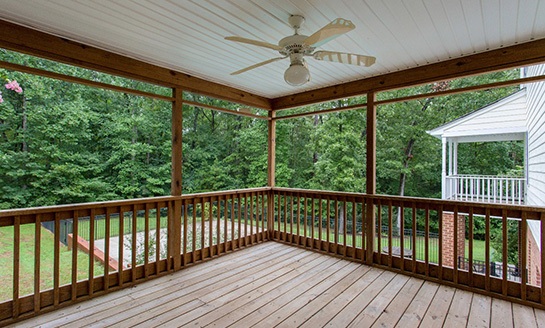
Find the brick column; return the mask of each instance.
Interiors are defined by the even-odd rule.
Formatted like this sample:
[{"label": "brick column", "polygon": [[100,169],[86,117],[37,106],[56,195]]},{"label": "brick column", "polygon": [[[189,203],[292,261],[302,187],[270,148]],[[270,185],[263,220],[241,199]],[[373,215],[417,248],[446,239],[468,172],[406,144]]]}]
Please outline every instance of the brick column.
[{"label": "brick column", "polygon": [[[443,266],[454,267],[458,262],[458,260],[454,258],[454,221],[454,213],[443,213],[442,237],[443,239],[442,258],[442,262]],[[457,220],[458,222],[458,234],[457,247],[458,257],[465,257],[465,216],[459,214]]]}]

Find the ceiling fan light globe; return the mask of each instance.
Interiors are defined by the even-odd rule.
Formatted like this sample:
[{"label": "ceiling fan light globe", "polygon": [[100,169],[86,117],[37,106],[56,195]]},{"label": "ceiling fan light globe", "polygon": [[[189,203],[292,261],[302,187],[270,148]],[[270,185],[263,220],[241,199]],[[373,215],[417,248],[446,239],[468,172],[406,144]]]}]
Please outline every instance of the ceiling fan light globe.
[{"label": "ceiling fan light globe", "polygon": [[293,64],[285,71],[284,78],[287,83],[292,86],[300,86],[310,81],[310,73],[307,67],[301,64]]}]

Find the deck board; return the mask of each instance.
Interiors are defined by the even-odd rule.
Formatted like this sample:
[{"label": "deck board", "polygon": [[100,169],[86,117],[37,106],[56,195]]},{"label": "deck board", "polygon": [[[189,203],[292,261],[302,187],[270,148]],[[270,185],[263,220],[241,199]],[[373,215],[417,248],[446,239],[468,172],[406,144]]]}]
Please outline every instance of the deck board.
[{"label": "deck board", "polygon": [[249,247],[150,281],[19,322],[16,327],[75,327],[79,326],[94,327],[228,327],[348,327],[441,327],[542,327],[545,319],[545,311],[528,307],[415,278],[275,242],[268,242]]}]

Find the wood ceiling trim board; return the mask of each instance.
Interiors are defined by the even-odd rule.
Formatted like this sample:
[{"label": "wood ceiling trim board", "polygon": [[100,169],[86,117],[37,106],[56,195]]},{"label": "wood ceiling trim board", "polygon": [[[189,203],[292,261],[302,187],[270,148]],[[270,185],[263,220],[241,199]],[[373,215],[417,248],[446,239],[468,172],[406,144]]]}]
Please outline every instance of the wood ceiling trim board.
[{"label": "wood ceiling trim board", "polygon": [[485,72],[502,70],[545,62],[545,39],[538,40],[498,49],[437,63],[378,76],[296,94],[272,99],[272,106],[273,110],[285,109],[338,99],[361,95],[371,91],[382,91],[395,89],[472,75],[480,74]]},{"label": "wood ceiling trim board", "polygon": [[0,19],[0,47],[45,58],[113,74],[150,82],[169,87],[180,87],[188,91],[264,109],[271,109],[270,100],[260,96],[228,86],[208,81],[178,72],[89,46],[8,22]]}]

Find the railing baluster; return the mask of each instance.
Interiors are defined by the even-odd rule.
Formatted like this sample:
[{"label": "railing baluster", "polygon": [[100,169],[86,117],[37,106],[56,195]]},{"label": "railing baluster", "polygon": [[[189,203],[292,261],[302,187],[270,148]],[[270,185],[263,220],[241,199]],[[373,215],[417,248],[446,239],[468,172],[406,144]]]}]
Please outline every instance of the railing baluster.
[{"label": "railing baluster", "polygon": [[315,245],[315,227],[314,229],[315,223],[315,199],[313,195],[311,198],[311,241],[311,249],[314,249]]},{"label": "railing baluster", "polygon": [[417,241],[416,237],[417,233],[417,214],[416,205],[413,201],[412,204],[411,208],[412,212],[412,232],[411,236],[412,240],[412,250],[413,254],[412,259],[412,272],[416,274],[416,270],[417,262],[416,264],[417,256]]},{"label": "railing baluster", "polygon": [[377,227],[378,225],[377,233],[377,247],[376,251],[378,252],[379,264],[382,264],[382,213],[382,209],[381,200],[378,200],[377,207]]},{"label": "railing baluster", "polygon": [[283,233],[282,238],[285,243],[287,240],[287,228],[288,210],[288,203],[287,201],[288,197],[286,192],[284,192],[283,197],[283,202],[284,216]]},{"label": "railing baluster", "polygon": [[302,197],[303,205],[303,222],[302,220],[303,226],[303,245],[306,249],[307,245],[307,204],[307,200],[306,196],[304,196]]},{"label": "railing baluster", "polygon": [[[144,278],[147,279],[149,275],[148,267],[149,259],[149,233],[150,229],[149,220],[149,203],[146,203],[144,207],[144,252],[143,256],[144,274]],[[183,262],[183,257],[182,260]]]},{"label": "railing baluster", "polygon": [[[109,282],[110,258],[110,208],[106,208],[105,221],[105,234],[104,238],[105,240],[104,247],[105,247],[104,251],[105,257],[104,256],[105,261],[104,266],[104,290],[109,290],[110,280]],[[76,213],[74,213],[74,220],[76,220]]]},{"label": "railing baluster", "polygon": [[488,293],[490,290],[490,236],[490,209],[486,207],[485,214],[485,268],[485,289]]},{"label": "railing baluster", "polygon": [[[42,215],[37,213],[36,218],[35,228],[34,255],[34,312],[39,312],[41,308],[40,287],[41,278],[40,280],[41,261],[40,259],[41,257],[41,219]],[[72,261],[72,266],[75,266],[74,261]]]},{"label": "railing baluster", "polygon": [[437,212],[439,223],[439,227],[438,231],[439,235],[438,242],[438,279],[441,280],[443,279],[443,261],[442,257],[443,251],[443,208],[441,204],[438,209]]},{"label": "railing baluster", "polygon": [[95,246],[94,248],[95,242],[95,210],[93,207],[90,211],[89,226],[89,247],[88,278],[88,296],[92,296],[94,292],[94,252]]},{"label": "railing baluster", "polygon": [[[206,203],[208,203],[208,244],[207,242],[208,250],[208,257],[211,258],[214,256],[213,237],[213,211],[214,199],[215,198],[212,197],[208,198]],[[204,248],[203,246],[203,250],[204,252]]]},{"label": "railing baluster", "polygon": [[357,209],[355,197],[352,201],[352,238],[353,258],[354,260],[357,259],[357,221]]},{"label": "railing baluster", "polygon": [[400,251],[401,265],[400,267],[402,271],[405,271],[405,236],[404,229],[405,227],[404,222],[405,218],[404,211],[404,205],[402,202],[398,208],[400,220],[399,233],[399,238],[400,242],[399,243]]},{"label": "railing baluster", "polygon": [[335,255],[336,254],[338,254],[339,234],[339,229],[338,231],[339,223],[339,215],[338,202],[337,198],[335,198],[334,203],[334,244],[333,246]]},{"label": "railing baluster", "polygon": [[344,214],[343,221],[343,256],[346,257],[347,255],[347,225],[348,217],[347,206],[347,202],[346,198],[343,202],[343,216]]},{"label": "railing baluster", "polygon": [[[223,206],[224,210],[223,217],[223,221],[224,225],[223,230],[223,248],[224,252],[228,251],[228,201],[228,197],[227,194],[224,198]],[[186,231],[186,229],[184,226],[184,231]],[[184,232],[184,239],[186,234]]]},{"label": "railing baluster", "polygon": [[318,248],[321,252],[322,250],[322,242],[323,238],[322,234],[323,216],[323,199],[321,195],[320,196],[319,198],[318,215],[319,224],[318,229],[318,234],[319,246]]},{"label": "railing baluster", "polygon": [[[187,260],[188,244],[188,218],[189,204],[188,200],[184,200],[183,204],[183,221],[182,226],[183,232],[182,239],[183,237],[182,252],[182,260],[181,265],[184,267],[188,266],[187,265]],[[157,229],[159,228],[158,226]]]},{"label": "railing baluster", "polygon": [[468,271],[469,278],[468,280],[468,284],[471,288],[472,287],[474,282],[473,279],[473,262],[474,254],[473,250],[474,244],[473,239],[474,241],[474,223],[473,210],[474,210],[473,206],[470,206],[468,215],[469,217],[469,231],[468,236],[469,234],[468,248],[469,246],[468,253],[469,264]]},{"label": "railing baluster", "polygon": [[326,233],[327,233],[326,237],[326,241],[327,249],[329,252],[330,236],[331,227],[330,218],[330,199],[328,195],[327,199],[326,208],[327,229]]},{"label": "railing baluster", "polygon": [[[155,268],[155,274],[158,275],[160,270],[160,266],[159,266],[162,248],[160,236],[161,238],[161,209],[158,202],[157,204],[156,202],[156,208],[155,206],[156,212],[156,227],[155,234],[156,232],[155,239],[156,237],[155,244],[155,250],[156,254],[155,255],[156,259]],[[120,267],[118,268],[121,268],[121,263],[120,261]]]},{"label": "railing baluster", "polygon": [[261,208],[260,204],[262,204],[260,201],[260,195],[258,194],[256,194],[256,220],[255,218],[256,224],[256,242],[259,243],[261,242],[260,236],[261,238],[260,227],[260,218],[262,217],[261,214]]},{"label": "railing baluster", "polygon": [[[235,234],[235,216],[236,218],[235,209],[235,195],[231,196],[230,206],[231,214],[230,216],[231,220],[231,250],[234,250],[235,248],[236,241]],[[238,234],[240,232],[237,232],[237,236]]]},{"label": "railing baluster", "polygon": [[527,223],[527,211],[522,211],[520,228],[521,232],[520,233],[521,239],[520,243],[521,247],[520,254],[521,257],[519,263],[519,272],[521,279],[521,298],[524,302],[527,298],[527,275],[526,271],[527,265],[527,240],[528,242],[527,234],[528,230]]},{"label": "railing baluster", "polygon": [[119,232],[118,241],[119,239],[118,248],[118,257],[119,261],[118,268],[118,284],[119,286],[123,286],[124,282],[123,276],[124,262],[124,249],[123,245],[124,233],[124,211],[120,208],[119,215],[118,225],[119,227]]},{"label": "railing baluster", "polygon": [[296,229],[297,229],[295,234],[297,242],[296,241],[297,245],[301,245],[300,226],[300,219],[301,221],[300,213],[301,207],[300,209],[301,197],[298,193],[297,195],[297,199],[296,220]]},{"label": "railing baluster", "polygon": [[393,208],[392,203],[390,200],[387,205],[388,207],[388,223],[387,227],[388,231],[387,230],[388,240],[388,266],[392,268],[393,260]]},{"label": "railing baluster", "polygon": [[505,209],[502,212],[502,269],[502,294],[507,297],[507,290],[508,284],[507,278],[508,278],[507,274],[508,270],[508,250],[507,243],[508,239],[507,218],[507,213]]},{"label": "railing baluster", "polygon": [[253,228],[254,224],[254,193],[251,193],[250,196],[250,219],[250,244],[254,244]]},{"label": "railing baluster", "polygon": [[71,271],[72,269],[71,276],[71,300],[74,301],[77,299],[77,292],[78,270],[78,242],[79,232],[78,228],[79,220],[79,214],[77,210],[74,210],[73,213],[72,237],[72,266]]},{"label": "railing baluster", "polygon": [[453,226],[454,230],[453,243],[453,272],[454,276],[453,279],[455,284],[458,284],[458,255],[459,257],[458,250],[458,232],[460,227],[458,225],[458,207],[456,204],[454,208],[453,219]]},{"label": "railing baluster", "polygon": [[54,235],[54,266],[53,271],[54,271],[53,275],[54,301],[54,306],[58,306],[60,302],[60,292],[59,288],[60,284],[60,212],[55,212]]},{"label": "railing baluster", "polygon": [[[430,219],[429,212],[429,205],[426,204],[425,209],[425,241],[424,239],[425,245],[425,275],[428,276],[430,275],[429,253],[429,230],[430,226],[429,217]],[[438,253],[438,257],[442,256]]]},{"label": "railing baluster", "polygon": [[20,244],[21,240],[20,227],[20,216],[14,216],[13,243],[13,279],[12,283],[13,301],[13,317],[18,319],[20,310],[19,290],[20,270]]},{"label": "railing baluster", "polygon": [[237,211],[238,209],[237,215],[238,233],[237,231],[238,243],[238,247],[241,248],[242,246],[242,203],[240,195],[237,195]]}]

